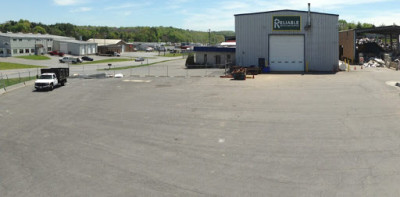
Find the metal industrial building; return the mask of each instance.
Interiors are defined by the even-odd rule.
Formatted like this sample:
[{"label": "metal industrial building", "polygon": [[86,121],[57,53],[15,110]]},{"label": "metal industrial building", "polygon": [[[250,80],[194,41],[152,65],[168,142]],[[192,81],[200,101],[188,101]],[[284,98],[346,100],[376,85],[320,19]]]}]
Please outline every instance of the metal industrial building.
[{"label": "metal industrial building", "polygon": [[54,50],[58,50],[67,54],[76,55],[80,55],[95,54],[97,49],[97,44],[93,43],[89,43],[84,41],[78,41],[71,37],[67,37],[45,34],[34,34],[30,33],[26,34],[22,33],[14,33],[10,32],[6,33],[0,33],[0,57],[21,56],[28,55],[32,55],[45,54],[49,52]]},{"label": "metal industrial building", "polygon": [[257,65],[261,67],[269,67],[270,71],[297,72],[333,72],[337,70],[338,66],[339,51],[338,30],[338,15],[306,11],[288,10],[280,10],[267,12],[240,14],[235,15],[236,49],[236,63],[241,66],[249,67],[247,66]]},{"label": "metal industrial building", "polygon": [[46,53],[53,50],[53,44],[54,40],[73,40],[74,38],[65,37],[46,34],[36,34],[28,33],[30,34],[18,33],[11,33],[13,32],[1,33],[0,31],[0,57],[7,57],[14,56],[42,54]]},{"label": "metal industrial building", "polygon": [[63,52],[67,54],[75,55],[79,56],[96,54],[97,52],[97,43],[91,43],[86,41],[72,40],[54,40],[54,50],[57,50]]}]

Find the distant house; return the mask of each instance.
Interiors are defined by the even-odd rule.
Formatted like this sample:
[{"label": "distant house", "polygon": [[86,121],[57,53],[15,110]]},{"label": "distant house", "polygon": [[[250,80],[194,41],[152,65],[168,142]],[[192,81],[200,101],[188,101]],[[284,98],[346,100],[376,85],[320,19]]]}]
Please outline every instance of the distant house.
[{"label": "distant house", "polygon": [[78,41],[71,37],[66,37],[48,34],[16,33],[9,32],[5,33],[0,33],[0,57],[22,56],[27,55],[36,55],[45,54],[51,51],[56,50],[73,55],[79,55],[94,54],[97,46],[92,43],[82,41]]},{"label": "distant house", "polygon": [[112,51],[113,52],[123,53],[124,52],[133,52],[134,50],[134,48],[132,44],[129,44],[124,41],[120,39],[99,39],[91,38],[93,39],[89,39],[88,42],[97,43],[98,47],[98,52],[100,53],[104,53]]}]

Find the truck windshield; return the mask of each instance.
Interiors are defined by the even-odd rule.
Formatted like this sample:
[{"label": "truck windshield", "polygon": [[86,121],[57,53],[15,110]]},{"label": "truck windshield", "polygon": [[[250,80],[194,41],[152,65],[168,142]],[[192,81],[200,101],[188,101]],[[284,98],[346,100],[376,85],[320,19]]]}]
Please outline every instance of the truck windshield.
[{"label": "truck windshield", "polygon": [[52,75],[42,75],[41,74],[40,79],[52,79]]}]

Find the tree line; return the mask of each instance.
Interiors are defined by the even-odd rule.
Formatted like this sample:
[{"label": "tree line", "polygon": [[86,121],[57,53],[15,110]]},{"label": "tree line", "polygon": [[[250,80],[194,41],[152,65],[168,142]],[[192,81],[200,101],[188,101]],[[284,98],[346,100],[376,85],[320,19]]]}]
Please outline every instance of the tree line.
[{"label": "tree line", "polygon": [[236,34],[232,31],[216,31],[209,33],[210,32],[205,32],[181,29],[172,27],[118,27],[96,26],[78,26],[68,23],[59,23],[48,25],[42,23],[30,22],[30,21],[22,19],[18,21],[13,21],[11,20],[4,23],[0,24],[0,32],[13,32],[49,34],[70,37],[77,39],[87,40],[92,38],[103,39],[121,39],[127,42],[168,42],[177,43],[181,42],[198,43],[209,43],[210,40],[212,44],[223,42],[224,40],[224,36],[233,36]]},{"label": "tree line", "polygon": [[352,22],[348,22],[345,20],[341,20],[343,19],[339,20],[339,31],[353,29],[360,29],[371,28],[375,28],[375,25],[373,24],[368,23],[364,23],[358,22],[359,23]]}]

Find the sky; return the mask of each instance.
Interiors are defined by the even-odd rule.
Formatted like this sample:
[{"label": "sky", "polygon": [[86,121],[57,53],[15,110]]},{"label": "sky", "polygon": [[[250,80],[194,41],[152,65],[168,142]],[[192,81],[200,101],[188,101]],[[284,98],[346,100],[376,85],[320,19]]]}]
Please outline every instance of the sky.
[{"label": "sky", "polygon": [[0,23],[12,20],[17,21],[21,19],[29,20],[31,22],[40,22],[48,25],[58,23],[70,23],[76,25],[107,26],[112,27],[153,26],[170,26],[178,28],[202,31],[208,31],[209,28],[213,31],[230,30],[234,31],[234,15],[244,13],[261,12],[285,9],[300,10],[307,11],[307,3],[311,3],[311,10],[317,12],[321,12],[333,14],[338,14],[339,18],[351,22],[373,23],[377,26],[383,25],[391,25],[395,24],[400,25],[400,0],[289,0],[283,1],[261,0],[12,0],[0,0],[1,5],[0,10]]}]

